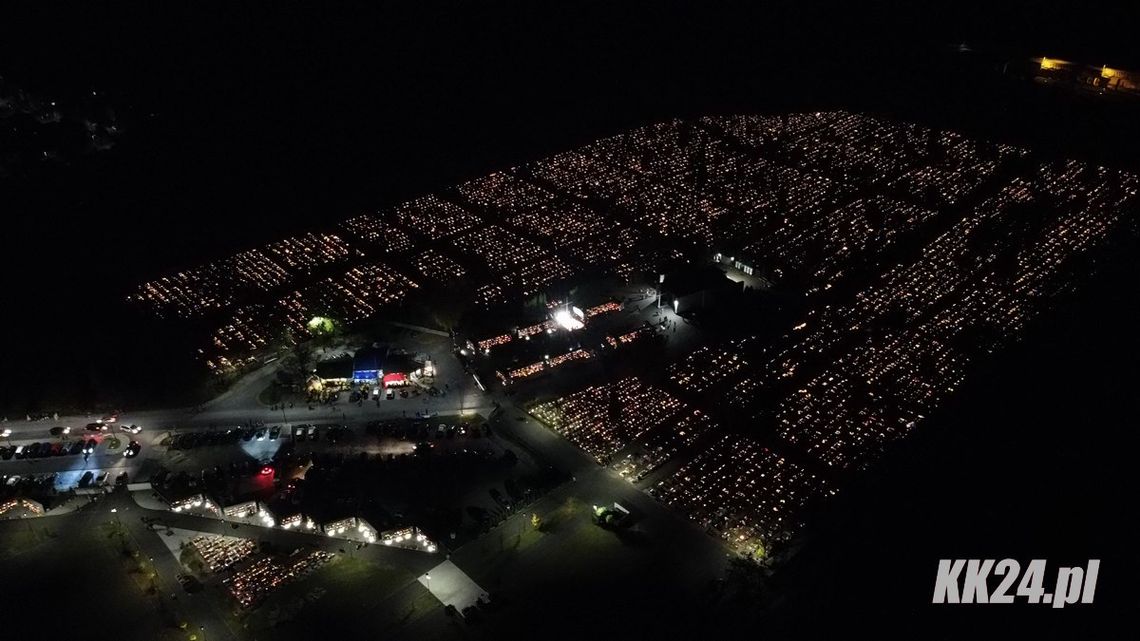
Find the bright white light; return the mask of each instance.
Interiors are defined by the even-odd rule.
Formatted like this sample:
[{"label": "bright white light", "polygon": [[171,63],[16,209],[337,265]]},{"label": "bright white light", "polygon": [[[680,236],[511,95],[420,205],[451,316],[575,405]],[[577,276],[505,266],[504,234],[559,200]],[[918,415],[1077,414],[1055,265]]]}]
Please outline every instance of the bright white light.
[{"label": "bright white light", "polygon": [[572,331],[583,328],[585,325],[568,310],[563,309],[558,311],[554,315],[554,319],[557,324],[569,331]]},{"label": "bright white light", "polygon": [[427,549],[428,552],[432,553],[436,552],[436,546],[433,545],[429,545]]}]

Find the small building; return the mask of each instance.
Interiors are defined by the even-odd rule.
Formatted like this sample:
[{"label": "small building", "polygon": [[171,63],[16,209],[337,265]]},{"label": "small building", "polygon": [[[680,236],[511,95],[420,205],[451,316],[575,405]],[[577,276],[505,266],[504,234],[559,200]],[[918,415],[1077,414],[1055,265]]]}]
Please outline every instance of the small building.
[{"label": "small building", "polygon": [[362,348],[355,353],[352,360],[352,380],[359,383],[374,383],[381,378],[385,369],[385,360],[388,354],[388,349],[375,345],[370,347]]},{"label": "small building", "polygon": [[221,510],[217,505],[202,493],[198,493],[187,495],[171,499],[164,496],[160,491],[160,496],[167,498],[171,511],[175,512],[192,511],[204,512],[211,514],[220,514]]},{"label": "small building", "polygon": [[321,525],[321,529],[328,537],[342,535],[348,532],[355,530],[357,526],[357,521],[354,516],[345,518],[325,523]]},{"label": "small building", "polygon": [[250,500],[228,505],[223,508],[223,513],[226,517],[235,518],[241,518],[251,516],[257,514],[259,510],[259,503],[254,500]]},{"label": "small building", "polygon": [[384,388],[397,387],[402,387],[409,384],[409,380],[408,375],[402,372],[392,372],[384,375],[381,380],[382,384]]}]

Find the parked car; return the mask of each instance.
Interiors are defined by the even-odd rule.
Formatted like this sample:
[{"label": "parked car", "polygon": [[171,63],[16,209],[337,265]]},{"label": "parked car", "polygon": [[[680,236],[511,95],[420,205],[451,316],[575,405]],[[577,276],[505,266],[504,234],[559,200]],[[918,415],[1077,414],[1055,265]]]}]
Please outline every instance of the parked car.
[{"label": "parked car", "polygon": [[109,477],[109,473],[105,471],[98,475],[98,476],[95,480],[95,486],[102,486],[106,484]]},{"label": "parked car", "polygon": [[82,452],[86,443],[82,439],[78,439],[70,443],[68,450],[68,455],[76,455]]},{"label": "parked car", "polygon": [[78,483],[79,488],[83,488],[89,486],[94,478],[94,473],[88,469],[81,477]]},{"label": "parked car", "polygon": [[280,426],[274,426],[269,432],[269,440],[275,440],[279,437],[281,430]]}]

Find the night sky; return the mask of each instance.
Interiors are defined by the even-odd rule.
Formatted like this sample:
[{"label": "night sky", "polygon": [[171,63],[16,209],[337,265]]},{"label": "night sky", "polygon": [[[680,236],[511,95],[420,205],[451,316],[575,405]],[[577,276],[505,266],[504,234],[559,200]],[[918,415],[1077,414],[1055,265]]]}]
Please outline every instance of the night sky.
[{"label": "night sky", "polygon": [[[10,416],[63,403],[162,402],[179,396],[170,388],[190,384],[195,372],[177,339],[135,317],[120,302],[137,282],[301,230],[332,226],[337,220],[657,120],[706,114],[833,108],[870,111],[1128,167],[1140,167],[1140,103],[1104,104],[1008,82],[991,72],[999,60],[1043,55],[1140,70],[1134,20],[1124,3],[977,3],[940,1],[830,4],[755,1],[711,10],[702,3],[563,2],[555,9],[532,2],[361,3],[352,9],[297,2],[236,3],[78,3],[72,11],[34,3],[4,9],[0,25],[0,78],[62,105],[64,121],[42,136],[61,152],[59,161],[18,160],[0,183],[4,244],[4,370],[0,404]],[[874,490],[857,491],[799,562],[793,594],[810,594],[811,608],[789,605],[779,624],[809,631],[872,611],[869,621],[948,622],[922,604],[934,584],[930,556],[1030,557],[1040,549],[1061,561],[1105,554],[1103,613],[1122,600],[1123,523],[1134,478],[1123,469],[1135,444],[1133,333],[1138,321],[1132,251],[1092,286],[961,395],[968,398],[866,481]],[[111,150],[92,153],[75,144],[79,106],[91,90],[101,93],[122,131]],[[876,576],[884,602],[846,598],[878,567],[861,558],[838,561],[847,545],[881,555],[887,568]],[[1074,615],[1058,628],[1020,609],[996,622],[1022,622],[1045,634],[1100,615]],[[991,637],[954,626],[944,627],[946,637],[919,632],[917,638]],[[952,53],[959,41],[975,46],[976,56]],[[838,617],[821,624],[818,608]],[[904,553],[908,534],[921,542]]]}]

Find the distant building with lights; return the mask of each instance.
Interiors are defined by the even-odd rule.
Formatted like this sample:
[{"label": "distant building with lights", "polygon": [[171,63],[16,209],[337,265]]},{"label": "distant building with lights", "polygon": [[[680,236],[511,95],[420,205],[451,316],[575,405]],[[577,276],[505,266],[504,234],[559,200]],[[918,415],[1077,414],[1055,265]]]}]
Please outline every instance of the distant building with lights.
[{"label": "distant building with lights", "polygon": [[1106,66],[1094,66],[1052,57],[1043,56],[1025,61],[1011,61],[1005,65],[1005,73],[1030,76],[1037,83],[1104,94],[1128,94],[1140,97],[1140,73]]},{"label": "distant building with lights", "polygon": [[315,377],[310,382],[310,388],[314,388],[314,383],[319,383],[318,387],[332,386],[346,386],[351,384],[378,385],[385,387],[396,387],[411,384],[413,376],[434,376],[434,368],[431,361],[424,355],[417,357],[392,350],[389,346],[373,345],[356,351],[351,357],[345,356],[320,362],[316,366]]}]

